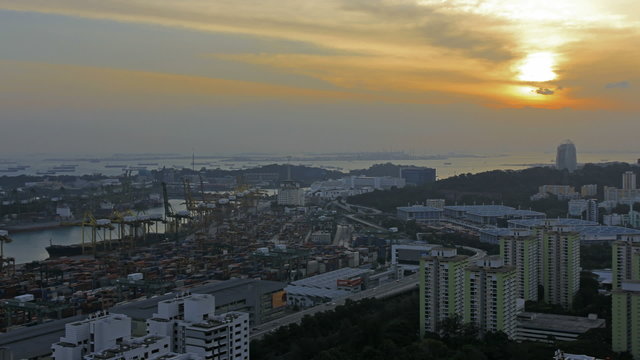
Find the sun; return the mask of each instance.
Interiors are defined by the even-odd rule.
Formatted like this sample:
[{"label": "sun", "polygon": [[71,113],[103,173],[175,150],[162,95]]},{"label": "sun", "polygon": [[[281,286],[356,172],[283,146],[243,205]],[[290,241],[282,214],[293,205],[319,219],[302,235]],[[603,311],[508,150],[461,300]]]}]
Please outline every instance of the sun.
[{"label": "sun", "polygon": [[520,73],[518,79],[522,81],[543,82],[554,80],[557,76],[553,69],[555,64],[555,55],[549,52],[536,52],[528,55],[522,62],[519,67],[519,71]]}]

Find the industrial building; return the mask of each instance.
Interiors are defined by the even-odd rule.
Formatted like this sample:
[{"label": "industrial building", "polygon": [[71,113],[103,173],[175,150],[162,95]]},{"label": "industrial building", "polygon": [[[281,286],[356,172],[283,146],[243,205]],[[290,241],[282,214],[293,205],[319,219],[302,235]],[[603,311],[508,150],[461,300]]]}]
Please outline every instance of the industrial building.
[{"label": "industrial building", "polygon": [[418,186],[437,181],[436,180],[436,169],[424,167],[404,167],[400,168],[400,178],[404,179],[408,185]]},{"label": "industrial building", "polygon": [[508,228],[527,229],[532,229],[540,227],[562,227],[569,231],[573,230],[575,227],[600,226],[597,222],[571,218],[557,218],[553,219],[544,218],[540,219],[514,219],[508,221]]},{"label": "industrial building", "polygon": [[370,188],[380,190],[386,190],[390,189],[394,187],[398,188],[402,188],[407,184],[403,178],[399,178],[386,176],[377,177],[361,176],[351,176],[341,179],[347,188],[355,189],[362,188]]},{"label": "industrial building", "polygon": [[[194,293],[211,295],[215,297],[216,312],[221,313],[233,311],[243,312],[248,314],[251,327],[255,326],[272,320],[283,315],[286,305],[284,289],[286,283],[253,279],[233,279],[191,288],[190,292]],[[174,298],[173,293],[148,299],[139,300],[114,307],[111,311],[127,315],[132,318],[133,333],[137,335],[146,329],[146,320],[152,317],[159,302]]]},{"label": "industrial building", "polygon": [[546,217],[544,213],[528,210],[520,210],[512,207],[501,205],[462,205],[458,206],[444,206],[444,217],[465,221],[480,225],[499,225],[511,219],[542,219]]},{"label": "industrial building", "polygon": [[605,320],[597,318],[595,314],[585,317],[551,314],[544,313],[522,312],[517,315],[516,322],[516,334],[514,339],[518,341],[533,341],[553,343],[557,341],[575,341],[581,335],[592,329],[605,327]]},{"label": "industrial building", "polygon": [[416,205],[412,206],[402,207],[397,207],[397,217],[402,220],[405,221],[415,220],[416,222],[425,223],[432,223],[440,221],[442,219],[443,211],[444,210],[436,208],[420,205]]},{"label": "industrial building", "polygon": [[373,274],[372,269],[354,268],[343,268],[337,270],[295,281],[290,283],[285,289],[287,295],[286,299],[288,306],[306,308],[331,301],[365,289],[369,275]]},{"label": "industrial building", "polygon": [[[579,238],[582,245],[596,244],[601,243],[610,243],[616,240],[619,235],[629,235],[640,234],[640,230],[616,226],[600,226],[597,222],[578,219],[562,218],[556,219],[539,219],[517,220],[508,220],[508,227],[511,229],[523,229],[534,230],[544,228],[550,228],[561,229],[562,231],[575,232],[579,234]],[[498,232],[503,230],[491,229],[482,230],[486,235],[481,234],[481,240],[490,241],[494,230]]]},{"label": "industrial building", "polygon": [[445,203],[445,199],[426,199],[424,206],[425,205],[431,207],[442,209],[444,209]]},{"label": "industrial building", "polygon": [[439,245],[431,245],[423,243],[418,243],[416,244],[395,244],[391,246],[391,264],[400,267],[402,270],[414,272],[418,271],[420,267],[420,262],[423,256],[428,256],[433,248],[437,247]]},{"label": "industrial building", "polygon": [[[223,313],[233,311],[247,312],[251,326],[255,326],[275,319],[283,315],[286,308],[285,283],[252,279],[232,279],[225,281],[213,283],[189,289],[194,293],[214,295],[216,299],[216,313]],[[44,357],[51,353],[51,345],[65,335],[65,324],[86,320],[87,315],[79,315],[59,320],[56,320],[28,327],[18,328],[0,336],[0,348],[5,350],[6,356],[11,356],[15,359],[27,359]],[[120,304],[109,311],[127,316],[131,319],[132,336],[142,336],[146,334],[146,320],[152,317],[159,302],[165,300],[173,298],[175,294],[169,294]],[[37,337],[40,341],[34,342],[33,337]]]}]

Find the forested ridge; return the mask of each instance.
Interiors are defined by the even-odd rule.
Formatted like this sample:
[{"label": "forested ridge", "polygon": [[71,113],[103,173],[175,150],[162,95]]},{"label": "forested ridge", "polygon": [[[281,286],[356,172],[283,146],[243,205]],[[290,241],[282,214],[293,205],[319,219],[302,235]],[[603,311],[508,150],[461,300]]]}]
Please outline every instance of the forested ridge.
[{"label": "forested ridge", "polygon": [[353,196],[348,199],[350,203],[373,207],[389,212],[395,212],[395,207],[424,202],[428,198],[445,198],[449,203],[468,204],[494,203],[546,212],[551,217],[566,215],[566,201],[559,201],[552,197],[537,201],[530,201],[530,196],[537,192],[539,186],[547,184],[574,186],[578,192],[583,184],[597,184],[599,193],[598,198],[602,198],[604,186],[621,187],[621,176],[626,171],[633,171],[640,174],[640,168],[624,163],[615,163],[607,165],[588,164],[572,173],[549,167],[537,167],[521,170],[498,170],[474,174],[463,174],[421,186],[409,186],[399,189],[394,189],[383,191],[379,190],[369,193]]},{"label": "forested ridge", "polygon": [[449,319],[442,324],[443,335],[429,334],[423,339],[419,339],[418,308],[418,292],[414,291],[384,300],[367,299],[356,302],[350,302],[331,311],[323,312],[311,317],[305,317],[301,323],[283,327],[251,344],[251,358],[255,360],[295,359],[312,360],[412,360],[424,359],[505,360],[510,359],[533,360],[552,359],[555,349],[561,349],[569,353],[586,354],[603,358],[608,356],[614,359],[631,359],[611,353],[609,329],[598,329],[590,331],[578,341],[553,343],[516,342],[509,340],[504,333],[488,333],[481,337],[473,327],[461,324],[459,319]]}]

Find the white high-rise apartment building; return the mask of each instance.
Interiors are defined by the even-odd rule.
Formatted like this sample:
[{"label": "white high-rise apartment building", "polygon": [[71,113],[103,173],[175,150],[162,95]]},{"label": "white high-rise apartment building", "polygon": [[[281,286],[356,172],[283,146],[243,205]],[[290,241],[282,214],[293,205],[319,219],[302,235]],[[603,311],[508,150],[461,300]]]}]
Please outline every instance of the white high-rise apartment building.
[{"label": "white high-rise apartment building", "polygon": [[629,351],[635,359],[640,359],[640,235],[619,235],[612,247],[612,267],[613,273],[612,290],[612,350],[620,352]]},{"label": "white high-rise apartment building", "polygon": [[542,243],[542,260],[541,264],[542,274],[542,284],[544,288],[544,297],[546,302],[552,304],[559,304],[566,308],[571,308],[574,296],[579,289],[580,283],[580,242],[579,233],[565,231],[560,227],[552,229],[545,228],[537,230],[538,236]]},{"label": "white high-rise apartment building", "polygon": [[465,274],[464,309],[464,322],[473,324],[482,332],[490,332],[501,331],[511,338],[515,337],[517,311],[516,307],[517,291],[517,281],[516,268],[511,266],[505,266],[500,256],[487,256],[466,269]]},{"label": "white high-rise apartment building", "polygon": [[457,315],[462,317],[464,302],[464,271],[468,263],[468,256],[458,255],[455,248],[445,248],[439,247],[431,249],[428,256],[422,258],[420,264],[419,280],[420,286],[420,329],[422,336],[427,332],[438,332],[440,321]]},{"label": "white high-rise apartment building", "polygon": [[500,255],[505,265],[513,266],[516,270],[518,280],[516,285],[517,293],[517,297],[525,300],[538,301],[538,286],[541,281],[539,276],[540,274],[539,266],[541,253],[540,242],[536,236],[506,236],[499,238],[500,250]]},{"label": "white high-rise apartment building", "polygon": [[637,188],[636,183],[637,185],[636,178],[636,174],[632,171],[628,171],[624,173],[623,172],[622,183],[622,189],[625,190],[633,190]]},{"label": "white high-rise apartment building", "polygon": [[598,192],[598,185],[596,184],[586,184],[588,185],[583,185],[581,188],[581,196],[584,197],[590,197],[597,196]]},{"label": "white high-rise apartment building", "polygon": [[565,142],[558,146],[557,150],[556,163],[556,168],[561,170],[566,169],[570,172],[576,171],[577,167],[577,163],[576,148],[574,144],[570,140],[566,140]]},{"label": "white high-rise apartment building", "polygon": [[618,235],[616,240],[612,245],[612,267],[613,271],[612,288],[615,289],[620,287],[623,280],[640,280],[640,235]]},{"label": "white high-rise apartment building", "polygon": [[168,300],[162,301],[158,304],[158,311],[151,319],[147,320],[148,334],[169,337],[171,350],[177,353],[194,353],[207,359],[226,360],[249,360],[249,315],[241,312],[230,312],[215,316],[215,299],[212,295],[192,294],[187,293]]},{"label": "white high-rise apartment building", "polygon": [[586,203],[587,207],[586,212],[586,220],[595,222],[599,222],[599,218],[598,201],[595,199],[588,199]]},{"label": "white high-rise apartment building", "polygon": [[290,181],[289,181],[282,184],[282,185],[278,191],[277,198],[278,205],[291,206],[305,206],[305,194],[304,189],[300,188],[298,184]]},{"label": "white high-rise apartment building", "polygon": [[618,352],[622,352],[626,351],[630,352],[634,359],[640,359],[640,280],[626,280],[621,283],[619,288],[614,288],[612,292],[612,350]]}]

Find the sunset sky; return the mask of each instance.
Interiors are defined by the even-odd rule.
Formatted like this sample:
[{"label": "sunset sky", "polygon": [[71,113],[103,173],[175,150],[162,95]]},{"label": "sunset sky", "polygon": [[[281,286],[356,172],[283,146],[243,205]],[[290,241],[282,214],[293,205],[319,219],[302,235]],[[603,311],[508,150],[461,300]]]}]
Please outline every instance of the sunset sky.
[{"label": "sunset sky", "polygon": [[551,151],[563,140],[570,137],[580,149],[595,151],[639,151],[640,117],[640,3],[633,0],[169,0],[0,0],[0,153],[57,152],[73,153],[147,152],[216,153],[410,150],[417,153]]}]

